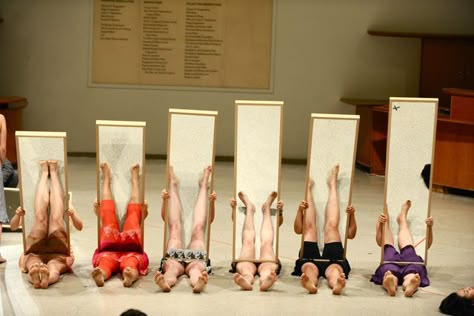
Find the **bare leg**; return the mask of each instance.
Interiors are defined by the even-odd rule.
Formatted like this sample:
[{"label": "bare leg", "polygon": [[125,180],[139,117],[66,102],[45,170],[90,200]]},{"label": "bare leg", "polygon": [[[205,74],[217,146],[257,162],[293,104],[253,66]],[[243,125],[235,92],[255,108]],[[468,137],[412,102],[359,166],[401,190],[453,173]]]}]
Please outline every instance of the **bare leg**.
[{"label": "bare leg", "polygon": [[314,180],[310,179],[307,189],[308,208],[306,210],[305,214],[304,233],[303,240],[311,242],[317,242],[317,228],[316,224],[317,222],[316,213],[316,209],[313,195],[312,190],[314,184]]},{"label": "bare leg", "polygon": [[309,294],[316,294],[318,290],[318,286],[319,270],[316,265],[310,262],[304,263],[301,269],[302,270],[301,281],[302,286],[307,290],[308,290]]},{"label": "bare leg", "polygon": [[132,183],[131,190],[131,194],[129,202],[132,203],[140,203],[140,198],[139,177],[139,168],[140,168],[138,164],[136,164],[132,166],[131,171],[131,185]]},{"label": "bare leg", "polygon": [[194,250],[206,250],[204,233],[206,225],[206,221],[208,209],[208,194],[209,178],[212,171],[211,166],[207,166],[204,170],[203,176],[199,183],[199,191],[198,196],[195,207],[193,217],[193,221],[192,234],[189,249]]},{"label": "bare leg", "polygon": [[179,249],[183,248],[182,239],[182,221],[181,217],[182,211],[182,207],[179,196],[178,191],[178,180],[175,176],[171,165],[169,174],[170,178],[170,193],[169,191],[170,199],[168,217],[169,237],[168,241],[167,250],[172,249]]},{"label": "bare leg", "polygon": [[412,201],[408,200],[402,205],[401,211],[397,218],[397,221],[399,225],[398,242],[400,251],[403,248],[408,245],[413,245],[413,239],[410,231],[408,226],[407,217],[408,212],[411,206],[411,202]]},{"label": "bare leg", "polygon": [[389,271],[387,271],[384,275],[382,286],[387,292],[390,296],[395,296],[396,294],[398,282],[398,278]]},{"label": "bare leg", "polygon": [[[275,260],[275,255],[273,247],[274,235],[274,231],[271,216],[271,206],[277,195],[277,192],[272,192],[268,197],[266,201],[262,206],[263,217],[260,238],[261,238],[260,259],[263,260]],[[260,276],[260,291],[266,291],[273,285],[277,278],[276,271],[278,267],[277,263],[271,262],[265,262],[260,264],[258,271]]]},{"label": "bare leg", "polygon": [[[246,207],[246,212],[244,224],[242,231],[242,246],[239,259],[244,260],[255,260],[255,230],[254,223],[255,205],[250,201],[245,193],[239,191],[238,195],[240,199]],[[252,262],[238,262],[236,266],[237,271],[234,275],[234,282],[245,290],[252,290],[252,285],[254,281],[254,277],[256,272],[256,265]]]},{"label": "bare leg", "polygon": [[34,203],[34,220],[32,228],[29,236],[35,241],[46,238],[47,236],[47,214],[49,203],[49,198],[48,177],[49,173],[47,161],[40,161],[41,170],[41,174],[40,179],[37,186],[35,198]]},{"label": "bare leg", "polygon": [[325,213],[325,220],[324,233],[325,243],[340,242],[341,238],[338,227],[339,226],[340,212],[338,201],[337,192],[337,181],[339,169],[339,164],[336,164],[332,169],[328,181],[329,193]]},{"label": "bare leg", "polygon": [[100,167],[102,171],[103,179],[103,183],[102,192],[101,196],[102,200],[111,200],[113,199],[112,195],[111,186],[111,170],[109,164],[106,162],[100,164]]},{"label": "bare leg", "polygon": [[64,231],[64,222],[63,218],[64,208],[64,192],[59,179],[58,172],[58,161],[50,161],[48,162],[50,173],[51,182],[50,203],[50,212],[49,231],[49,235],[55,232],[60,230]]}]

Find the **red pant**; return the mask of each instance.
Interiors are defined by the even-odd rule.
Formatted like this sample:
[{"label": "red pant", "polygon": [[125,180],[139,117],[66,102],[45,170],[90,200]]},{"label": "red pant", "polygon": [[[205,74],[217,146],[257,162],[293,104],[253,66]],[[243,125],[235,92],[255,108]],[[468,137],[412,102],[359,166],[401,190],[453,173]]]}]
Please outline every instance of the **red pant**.
[{"label": "red pant", "polygon": [[113,200],[102,200],[100,206],[100,214],[102,223],[100,233],[100,251],[136,252],[141,253],[142,251],[141,229],[140,225],[141,221],[141,203],[128,203],[127,212],[122,232],[120,232],[118,222],[115,211],[115,204]]},{"label": "red pant", "polygon": [[145,252],[141,253],[131,252],[112,252],[110,251],[100,252],[96,250],[92,259],[94,267],[98,267],[104,271],[105,271],[107,275],[106,280],[110,278],[114,274],[120,271],[122,273],[125,268],[129,267],[138,271],[142,275],[146,275],[149,262],[148,256]]}]

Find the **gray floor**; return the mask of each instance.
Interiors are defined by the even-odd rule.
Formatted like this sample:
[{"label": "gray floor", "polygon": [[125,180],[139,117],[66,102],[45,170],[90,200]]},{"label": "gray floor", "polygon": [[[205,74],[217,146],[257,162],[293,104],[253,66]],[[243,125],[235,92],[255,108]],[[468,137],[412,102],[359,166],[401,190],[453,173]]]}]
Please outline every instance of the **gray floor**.
[{"label": "gray floor", "polygon": [[150,215],[146,220],[145,247],[150,259],[150,273],[130,288],[123,288],[120,278],[114,277],[102,288],[98,288],[89,276],[91,269],[91,257],[97,243],[97,227],[92,205],[95,195],[95,158],[70,158],[70,189],[74,195],[74,203],[86,226],[82,232],[71,231],[71,239],[76,258],[73,274],[64,275],[60,281],[46,290],[36,290],[28,283],[26,275],[20,272],[17,262],[22,250],[22,238],[20,233],[4,233],[2,237],[1,252],[8,262],[0,266],[0,314],[7,315],[117,315],[131,307],[140,309],[150,315],[220,315],[225,313],[235,315],[284,315],[288,314],[353,315],[437,315],[437,308],[442,298],[457,288],[474,284],[474,199],[465,197],[438,193],[433,193],[432,214],[435,220],[434,231],[434,243],[429,253],[429,272],[432,285],[417,292],[413,298],[405,298],[400,289],[396,297],[388,297],[381,288],[369,282],[370,275],[378,265],[380,252],[374,241],[374,225],[383,203],[384,178],[369,175],[361,171],[356,170],[353,197],[359,228],[357,238],[349,242],[347,254],[353,268],[346,288],[342,296],[333,296],[323,280],[317,295],[308,295],[300,286],[299,280],[290,275],[299,246],[300,237],[294,234],[292,224],[297,207],[303,195],[305,166],[297,165],[282,165],[282,197],[285,203],[285,221],[280,230],[280,256],[283,266],[281,278],[270,292],[259,292],[256,284],[253,292],[241,291],[232,283],[232,275],[228,272],[232,248],[232,230],[228,200],[231,195],[233,183],[233,164],[218,162],[215,169],[215,186],[218,196],[215,219],[211,233],[211,255],[214,271],[205,292],[199,295],[192,294],[187,281],[184,277],[170,293],[161,293],[153,281],[153,274],[159,264],[163,247],[163,224],[159,215],[160,203],[159,194],[165,183],[165,160],[147,160],[146,197],[150,205]]}]

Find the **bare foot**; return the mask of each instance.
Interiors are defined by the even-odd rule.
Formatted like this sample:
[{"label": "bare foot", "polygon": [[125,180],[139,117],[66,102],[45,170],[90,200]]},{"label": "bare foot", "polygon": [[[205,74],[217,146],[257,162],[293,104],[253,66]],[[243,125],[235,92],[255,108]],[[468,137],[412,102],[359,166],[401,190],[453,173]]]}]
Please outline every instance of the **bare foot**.
[{"label": "bare foot", "polygon": [[42,289],[47,289],[49,284],[49,270],[47,266],[48,265],[42,264],[39,267],[39,272],[40,278],[41,280],[40,285]]},{"label": "bare foot", "polygon": [[104,286],[105,278],[105,272],[101,269],[97,267],[92,271],[91,275],[95,282],[98,287],[100,287]]},{"label": "bare foot", "polygon": [[277,196],[277,192],[275,191],[273,191],[268,197],[266,201],[263,203],[262,207],[262,211],[269,210],[273,202]]},{"label": "bare foot", "polygon": [[343,289],[345,288],[346,284],[345,274],[343,273],[341,273],[337,279],[336,283],[333,288],[331,292],[335,295],[340,295]]},{"label": "bare foot", "polygon": [[39,161],[39,162],[41,169],[41,171],[44,173],[49,173],[48,162],[46,160],[43,160]]},{"label": "bare foot", "polygon": [[413,295],[418,289],[420,285],[421,281],[419,274],[416,273],[409,281],[409,282],[405,287],[404,292],[406,297],[412,297]]},{"label": "bare foot", "polygon": [[131,171],[132,179],[138,179],[139,175],[139,173],[140,167],[138,163],[133,165],[132,164]]},{"label": "bare foot", "polygon": [[207,283],[208,279],[208,275],[206,271],[202,271],[201,277],[200,275],[194,287],[193,288],[193,293],[201,293],[204,289]]},{"label": "bare foot", "polygon": [[39,272],[40,271],[39,266],[40,268],[40,264],[37,263],[33,265],[30,268],[28,273],[31,281],[33,284],[34,288],[39,289],[41,286],[41,280]]},{"label": "bare foot", "polygon": [[50,160],[48,161],[49,169],[50,173],[55,172],[59,171],[58,170],[58,161],[56,160]]},{"label": "bare foot", "polygon": [[390,272],[392,271],[388,271],[384,274],[383,283],[383,288],[386,289],[386,290],[390,296],[395,296],[396,294],[398,282],[398,279]]},{"label": "bare foot", "polygon": [[260,278],[260,291],[266,291],[272,287],[276,281],[277,280],[277,276],[275,272],[276,271],[271,271],[271,273],[267,276],[264,278]]},{"label": "bare foot", "polygon": [[318,290],[318,289],[315,284],[314,285],[305,273],[302,273],[301,278],[301,283],[304,288],[308,290],[309,294],[316,294]]},{"label": "bare foot", "polygon": [[212,167],[210,165],[205,168],[204,169],[203,173],[203,177],[201,178],[199,182],[199,186],[201,187],[203,186],[208,187],[209,183],[209,178],[212,171]]},{"label": "bare foot", "polygon": [[111,169],[108,163],[106,162],[104,162],[100,164],[100,168],[101,168],[104,179],[110,181],[111,179],[111,175],[110,177],[111,171]]},{"label": "bare foot", "polygon": [[400,222],[402,221],[406,222],[407,218],[407,215],[409,210],[411,206],[411,202],[412,201],[408,200],[402,205],[401,211],[397,218],[397,222],[400,226]]},{"label": "bare foot", "polygon": [[126,267],[123,272],[123,286],[126,287],[130,287],[138,278],[138,272],[137,270],[130,267]]},{"label": "bare foot", "polygon": [[161,288],[163,292],[169,292],[171,291],[171,287],[168,284],[164,278],[163,274],[161,272],[157,271],[154,277],[154,280],[157,285]]},{"label": "bare foot", "polygon": [[338,162],[331,170],[330,174],[327,181],[329,186],[331,187],[335,187],[337,186],[337,182],[339,170],[340,167]]},{"label": "bare foot", "polygon": [[243,202],[247,209],[247,211],[254,212],[255,212],[255,205],[249,200],[247,195],[241,191],[241,192],[238,193],[238,195],[241,201]]},{"label": "bare foot", "polygon": [[252,285],[245,277],[238,273],[235,273],[233,278],[235,283],[239,286],[244,290],[250,291],[253,289]]}]

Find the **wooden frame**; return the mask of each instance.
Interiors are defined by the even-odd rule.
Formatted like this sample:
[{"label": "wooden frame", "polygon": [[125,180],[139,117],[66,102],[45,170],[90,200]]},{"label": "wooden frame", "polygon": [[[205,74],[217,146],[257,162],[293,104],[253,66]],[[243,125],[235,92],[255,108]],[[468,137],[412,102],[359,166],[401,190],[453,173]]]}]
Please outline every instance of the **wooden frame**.
[{"label": "wooden frame", "polygon": [[[235,135],[234,150],[235,154],[234,165],[234,197],[237,202],[233,224],[233,249],[232,262],[249,261],[244,259],[240,260],[237,256],[240,252],[241,246],[241,239],[236,235],[241,234],[246,209],[238,198],[238,191],[244,191],[256,206],[255,221],[255,235],[259,237],[255,238],[255,259],[251,262],[278,262],[279,254],[279,215],[275,208],[277,200],[281,200],[281,159],[283,128],[283,101],[257,101],[235,100]],[[272,191],[277,191],[278,195],[274,202],[272,209],[272,224],[275,232],[274,243],[274,250],[275,256],[274,260],[259,260],[260,242],[260,230],[262,217],[260,209],[262,204]],[[264,158],[269,158],[264,163]]]},{"label": "wooden frame", "polygon": [[[112,192],[116,207],[116,215],[120,225],[122,225],[125,218],[127,205],[129,201],[131,189],[130,174],[130,167],[137,162],[140,166],[140,200],[143,205],[145,198],[145,180],[146,168],[145,159],[146,129],[146,122],[126,121],[118,121],[96,120],[96,175],[97,201],[101,202],[101,189],[102,191],[100,164],[103,162],[108,162],[111,168],[112,174]],[[101,220],[99,215],[97,219],[98,246],[100,246],[100,234]],[[141,226],[142,238],[142,245],[144,248],[144,217],[142,212]]]},{"label": "wooden frame", "polygon": [[[34,200],[36,193],[36,187],[40,177],[40,173],[39,160],[57,160],[59,169],[59,177],[63,187],[64,193],[64,211],[66,211],[69,205],[68,169],[67,164],[67,134],[64,132],[46,132],[18,131],[15,133],[16,137],[18,164],[18,170],[21,208],[25,210],[25,216],[23,216],[21,221],[23,240],[23,251],[27,251],[26,239],[33,221],[34,213]],[[65,222],[64,226],[67,237],[67,246],[70,253],[70,241],[69,218],[65,212],[63,217]]]},{"label": "wooden frame", "polygon": [[[414,247],[418,247],[417,255],[424,254],[424,264],[427,265],[428,253],[425,241],[428,235],[425,222],[426,217],[431,216],[431,192],[437,118],[438,99],[430,98],[390,98],[385,180],[384,195],[384,214],[388,215],[391,211],[390,225],[395,246],[398,243],[396,217],[400,210],[403,203],[408,199],[413,202],[409,213],[408,222],[414,241]],[[421,172],[426,164],[431,164],[431,170],[429,188],[427,188],[421,176]],[[381,247],[380,263],[388,263],[383,260],[384,247]],[[382,233],[382,246],[385,242],[385,237]]]},{"label": "wooden frame", "polygon": [[[309,201],[307,189],[311,178],[315,181],[312,191],[316,209],[318,240],[319,251],[322,251],[324,244],[324,227],[325,209],[328,197],[327,177],[334,164],[339,163],[340,167],[338,182],[338,197],[340,212],[339,230],[341,234],[341,239],[344,248],[343,259],[346,259],[347,243],[347,233],[349,225],[349,220],[345,212],[346,207],[352,203],[352,187],[354,178],[355,164],[360,116],[356,115],[312,114],[310,121],[307,164],[305,187],[305,200]],[[301,238],[300,259],[304,259],[304,224]],[[312,260],[319,261],[328,262],[328,259]],[[303,214],[303,224],[305,221],[306,211]]]},{"label": "wooden frame", "polygon": [[[169,109],[168,120],[167,164],[166,173],[166,187],[169,193],[170,187],[170,178],[169,176],[170,166],[173,166],[174,173],[179,180],[179,195],[182,205],[183,210],[182,217],[183,233],[182,238],[184,248],[187,248],[191,239],[194,208],[196,202],[198,189],[198,181],[202,176],[204,168],[210,165],[212,169],[208,191],[208,195],[212,192],[214,188],[216,128],[218,111],[205,111],[174,109]],[[168,239],[169,237],[168,218],[170,203],[166,203],[165,214],[163,249],[163,257],[166,257]],[[210,246],[210,205],[208,202],[207,214],[207,218],[205,231],[207,260],[209,256]]]}]

